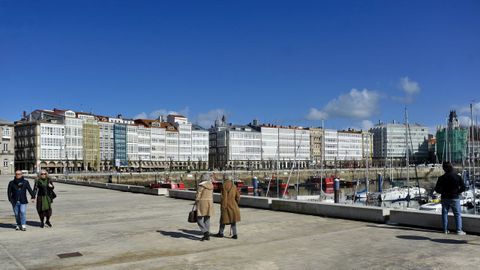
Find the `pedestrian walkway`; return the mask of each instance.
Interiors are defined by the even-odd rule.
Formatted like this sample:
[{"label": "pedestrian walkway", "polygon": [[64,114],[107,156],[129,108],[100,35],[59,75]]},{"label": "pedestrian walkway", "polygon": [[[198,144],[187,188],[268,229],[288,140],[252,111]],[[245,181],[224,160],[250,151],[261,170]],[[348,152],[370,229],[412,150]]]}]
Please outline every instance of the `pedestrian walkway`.
[{"label": "pedestrian walkway", "polygon": [[[207,242],[198,241],[201,236],[196,225],[187,223],[187,214],[191,207],[191,201],[71,185],[56,184],[57,199],[53,203],[53,228],[40,229],[34,206],[30,203],[27,212],[29,223],[27,232],[15,231],[13,226],[14,218],[6,198],[6,187],[11,177],[0,176],[0,269],[263,269],[476,269],[480,263],[477,254],[480,247],[480,237],[471,235],[464,236],[446,235],[433,231],[295,214],[246,208],[242,208],[242,220],[239,224],[239,240],[213,238]],[[212,232],[218,229],[219,208],[216,204],[217,216],[213,218]]]}]

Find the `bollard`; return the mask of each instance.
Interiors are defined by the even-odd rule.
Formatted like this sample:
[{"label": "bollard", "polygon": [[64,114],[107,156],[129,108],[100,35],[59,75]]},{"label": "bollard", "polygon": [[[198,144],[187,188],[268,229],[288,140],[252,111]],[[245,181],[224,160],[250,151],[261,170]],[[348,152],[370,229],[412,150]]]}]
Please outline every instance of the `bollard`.
[{"label": "bollard", "polygon": [[340,181],[337,177],[334,181],[334,203],[339,203],[340,187]]},{"label": "bollard", "polygon": [[378,188],[378,192],[383,192],[383,178],[381,174],[379,172],[378,176],[378,180],[377,181],[378,185],[377,190]]}]

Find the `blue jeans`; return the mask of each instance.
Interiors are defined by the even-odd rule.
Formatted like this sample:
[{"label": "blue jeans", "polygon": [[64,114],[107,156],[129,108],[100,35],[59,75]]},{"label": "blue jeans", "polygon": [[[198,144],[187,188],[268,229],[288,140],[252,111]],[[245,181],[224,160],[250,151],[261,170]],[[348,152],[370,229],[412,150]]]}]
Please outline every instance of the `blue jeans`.
[{"label": "blue jeans", "polygon": [[200,228],[202,233],[206,233],[210,231],[210,216],[198,216],[197,219],[197,223],[199,227]]},{"label": "blue jeans", "polygon": [[451,208],[454,215],[456,226],[457,232],[462,231],[462,221],[461,212],[460,199],[442,199],[442,219],[444,232],[448,230],[448,212],[450,208]]},{"label": "blue jeans", "polygon": [[12,204],[12,205],[16,220],[16,224],[20,226],[21,225],[26,225],[26,208],[27,204],[21,204],[21,203],[17,201],[16,204]]}]

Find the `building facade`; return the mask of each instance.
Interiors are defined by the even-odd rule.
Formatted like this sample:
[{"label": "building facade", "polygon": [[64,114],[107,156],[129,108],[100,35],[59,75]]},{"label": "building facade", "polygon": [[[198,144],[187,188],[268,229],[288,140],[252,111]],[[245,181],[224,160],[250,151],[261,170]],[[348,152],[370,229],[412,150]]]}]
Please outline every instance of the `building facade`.
[{"label": "building facade", "polygon": [[372,128],[371,132],[373,135],[373,157],[378,160],[405,160],[407,148],[412,162],[423,162],[428,160],[428,127],[417,124],[411,124],[407,129],[405,124],[401,124],[393,122],[395,123],[383,124],[379,124]]},{"label": "building facade", "polygon": [[339,131],[330,129],[325,129],[324,136],[325,165],[332,166],[348,166],[352,167],[359,166],[365,166],[366,162],[371,160],[373,148],[372,144],[373,138],[371,133],[366,131],[353,130],[353,129]]},{"label": "building facade", "polygon": [[469,132],[467,128],[461,128],[455,111],[451,111],[449,115],[448,122],[446,126],[440,127],[437,129],[436,136],[437,150],[436,154],[439,161],[449,161],[455,163],[463,163],[468,157],[468,151],[467,147],[468,135]]},{"label": "building facade", "polygon": [[115,117],[110,117],[95,115],[88,113],[54,109],[55,110],[35,110],[15,123],[16,131],[18,135],[15,148],[18,168],[36,172],[42,169],[46,169],[53,173],[62,173],[67,171],[99,171],[116,169],[123,170],[164,170],[168,168],[176,170],[208,169],[208,131],[191,124],[186,117],[178,115],[168,116],[169,122],[158,120],[139,119],[135,120],[125,119],[119,115]]},{"label": "building facade", "polygon": [[73,165],[74,170],[82,170],[84,167],[83,162],[84,158],[83,141],[83,125],[84,119],[78,118],[75,112],[70,110],[64,111],[58,110],[54,110],[54,113],[56,113],[63,118],[63,122],[65,126],[65,137],[66,159],[73,162],[68,165]]},{"label": "building facade", "polygon": [[211,161],[210,165],[212,168],[229,169],[272,169],[276,168],[283,169],[290,168],[294,166],[305,168],[309,166],[310,160],[310,131],[299,127],[289,127],[269,125],[260,125],[257,120],[246,126],[227,124],[224,116],[221,120],[217,120],[214,127],[210,128],[210,157]]},{"label": "building facade", "polygon": [[310,132],[310,141],[311,161],[313,165],[318,167],[324,159],[322,156],[323,152],[323,129],[319,128],[309,128]]},{"label": "building facade", "polygon": [[84,118],[82,129],[83,129],[83,160],[84,170],[91,171],[100,171],[100,160],[101,156],[100,149],[100,130],[99,125],[95,118],[93,116]]},{"label": "building facade", "polygon": [[197,125],[192,125],[192,143],[191,141],[192,148],[192,153],[193,169],[201,169],[203,170],[208,169],[209,147],[209,132],[203,128]]},{"label": "building facade", "polygon": [[235,168],[242,169],[258,169],[262,167],[262,140],[261,133],[249,126],[233,125],[226,124],[225,117],[221,121],[217,119],[215,126],[210,129],[210,168],[219,169],[231,169]]},{"label": "building facade", "polygon": [[331,165],[335,164],[338,157],[338,134],[337,130],[327,129],[325,129],[324,134],[324,148],[325,154],[324,152],[325,163],[329,165]]},{"label": "building facade", "polygon": [[10,174],[14,174],[15,166],[14,168],[15,154],[14,148],[15,142],[15,132],[14,123],[0,119],[0,129],[1,143],[0,148],[1,146],[0,157],[0,175]]},{"label": "building facade", "polygon": [[15,165],[16,169],[22,170],[26,170],[30,172],[36,172],[37,162],[40,158],[40,141],[39,139],[40,135],[40,125],[36,122],[15,122]]},{"label": "building facade", "polygon": [[129,166],[127,151],[127,125],[122,123],[115,123],[114,126],[114,167],[119,168],[117,169],[124,168],[128,168]]},{"label": "building facade", "polygon": [[42,168],[54,173],[62,171],[67,167],[67,147],[66,142],[65,111],[51,110],[36,110],[27,115],[24,113],[22,120],[15,122],[15,158],[15,167],[21,170],[26,170],[32,173],[38,172]]},{"label": "building facade", "polygon": [[99,128],[100,142],[100,170],[104,171],[108,171],[112,170],[115,165],[115,161],[114,155],[115,151],[114,130],[114,123],[108,122],[108,118],[104,117],[99,117],[98,124]]},{"label": "building facade", "polygon": [[471,167],[474,166],[477,168],[480,164],[480,126],[476,125],[473,126],[468,128],[469,132],[468,140],[467,151],[468,160],[467,165]]}]

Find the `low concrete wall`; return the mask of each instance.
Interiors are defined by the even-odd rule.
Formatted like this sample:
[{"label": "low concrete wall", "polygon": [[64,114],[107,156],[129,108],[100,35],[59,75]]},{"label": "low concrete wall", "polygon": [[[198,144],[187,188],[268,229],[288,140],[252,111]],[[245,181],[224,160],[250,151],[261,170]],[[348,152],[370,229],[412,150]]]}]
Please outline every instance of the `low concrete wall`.
[{"label": "low concrete wall", "polygon": [[[441,214],[426,211],[414,210],[393,210],[393,208],[390,212],[390,223],[409,226],[429,228],[441,230],[443,229],[442,225],[442,221]],[[462,215],[463,230],[469,233],[480,234],[480,216],[464,214]],[[449,230],[456,230],[454,218],[452,212],[449,215]]]},{"label": "low concrete wall", "polygon": [[247,207],[263,209],[271,209],[272,198],[261,197],[247,196],[241,196],[239,204],[240,206]]},{"label": "low concrete wall", "polygon": [[152,195],[167,195],[167,189],[152,189],[141,186],[127,185],[108,183],[95,182],[87,181],[82,181],[70,180],[58,179],[53,181],[66,184],[78,185],[92,187],[108,189],[126,192],[130,192],[137,193]]},{"label": "low concrete wall", "polygon": [[281,211],[304,214],[314,215],[337,218],[366,221],[378,223],[385,223],[388,219],[389,213],[389,209],[377,207],[373,207],[350,205],[336,204],[330,203],[312,202],[289,200],[285,200],[273,199],[271,204],[272,210]]},{"label": "low concrete wall", "polygon": [[[191,200],[195,200],[196,198],[196,191],[182,190],[177,190],[171,189],[169,190],[168,191],[168,196],[172,198],[183,199]],[[215,193],[213,195],[213,199],[215,203],[219,203],[221,198],[220,195],[221,194]]]},{"label": "low concrete wall", "polygon": [[[270,209],[271,198],[260,197],[248,196],[241,196],[240,199],[239,206],[256,208],[265,209]],[[169,197],[174,198],[180,199],[195,200],[196,195],[196,191],[173,190],[169,190]],[[214,198],[213,198],[215,203],[219,203],[221,198],[220,194],[214,192]]]}]

